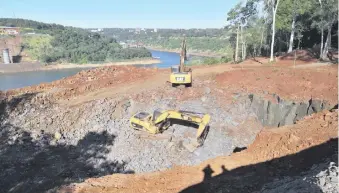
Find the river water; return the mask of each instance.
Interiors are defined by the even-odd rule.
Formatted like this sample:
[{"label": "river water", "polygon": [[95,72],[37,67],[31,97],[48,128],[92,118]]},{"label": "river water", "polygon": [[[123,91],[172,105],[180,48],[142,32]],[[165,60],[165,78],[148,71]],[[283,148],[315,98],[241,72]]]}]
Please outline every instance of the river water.
[{"label": "river water", "polygon": [[[75,69],[70,69],[52,70],[44,71],[22,72],[16,73],[0,74],[0,90],[4,91],[6,90],[24,87],[26,86],[37,85],[37,84],[50,82],[61,79],[65,77],[71,76],[81,71],[87,69],[81,68],[77,68]],[[153,57],[160,57],[161,62],[159,64],[145,65],[137,65],[135,66],[150,67],[167,68],[171,66],[179,63],[180,58],[179,54],[175,53],[159,51],[150,50]]]}]

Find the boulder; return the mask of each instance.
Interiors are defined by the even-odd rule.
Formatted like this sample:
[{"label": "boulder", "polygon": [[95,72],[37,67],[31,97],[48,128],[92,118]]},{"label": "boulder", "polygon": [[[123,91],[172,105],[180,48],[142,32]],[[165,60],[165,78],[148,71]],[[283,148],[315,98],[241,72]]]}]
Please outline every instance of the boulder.
[{"label": "boulder", "polygon": [[273,102],[269,101],[268,106],[267,117],[267,121],[266,125],[269,126],[277,127],[279,122],[278,120],[278,122],[275,120],[279,119],[280,115],[279,104],[271,103]]},{"label": "boulder", "polygon": [[313,112],[317,113],[315,112],[320,112],[322,110],[322,106],[323,102],[319,100],[312,100],[311,107],[313,111]]},{"label": "boulder", "polygon": [[299,103],[298,107],[297,105],[296,114],[295,121],[293,122],[301,120],[303,117],[307,115],[308,109],[308,104],[301,102],[303,103]]},{"label": "boulder", "polygon": [[297,104],[294,104],[290,109],[283,120],[282,121],[280,125],[280,126],[287,125],[291,125],[295,123],[296,113],[298,106]]}]

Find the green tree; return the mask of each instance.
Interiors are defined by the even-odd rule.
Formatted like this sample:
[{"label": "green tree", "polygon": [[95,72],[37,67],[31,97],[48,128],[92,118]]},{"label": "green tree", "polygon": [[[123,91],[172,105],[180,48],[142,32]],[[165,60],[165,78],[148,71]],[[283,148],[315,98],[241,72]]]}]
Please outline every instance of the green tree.
[{"label": "green tree", "polygon": [[[331,32],[333,24],[337,21],[338,21],[338,9],[337,2],[333,0],[319,0],[319,6],[314,6],[313,19],[312,26],[315,27],[321,31],[321,43],[320,48],[321,46],[320,53],[320,58],[324,60],[328,59],[327,55],[328,51],[331,46]],[[327,33],[325,45],[323,42],[324,36],[324,31],[326,31],[327,29]]]},{"label": "green tree", "polygon": [[151,53],[147,50],[142,48],[130,49],[123,49],[114,38],[105,36],[97,33],[92,33],[85,29],[70,27],[64,27],[60,25],[37,22],[29,20],[13,19],[8,19],[0,19],[0,23],[6,23],[6,25],[10,23],[15,23],[16,25],[24,28],[31,27],[32,30],[37,30],[48,34],[50,35],[24,36],[25,40],[23,44],[24,47],[33,58],[47,63],[51,62],[62,61],[76,63],[100,62],[120,60],[138,58],[151,57]]},{"label": "green tree", "polygon": [[271,45],[270,58],[270,62],[273,62],[274,60],[274,48],[275,42],[276,24],[276,15],[278,8],[280,0],[265,0],[265,5],[267,9],[268,12],[271,12],[272,20],[272,32]]},{"label": "green tree", "polygon": [[242,7],[241,3],[239,3],[227,13],[228,17],[227,18],[227,22],[228,20],[231,24],[229,29],[236,29],[236,36],[235,53],[235,62],[238,62],[238,58],[239,44],[239,34],[240,30],[239,30],[241,22],[241,5]]},{"label": "green tree", "polygon": [[[278,31],[279,30],[285,31],[290,34],[290,36],[288,42],[288,52],[292,52],[294,43],[295,34],[297,29],[296,28],[296,23],[298,19],[298,18],[302,18],[300,16],[304,15],[304,14],[312,12],[312,6],[315,2],[316,1],[304,0],[282,0],[280,4],[277,13],[277,21],[276,26]],[[301,22],[300,22],[298,24],[300,29],[300,27],[304,28],[306,26],[300,26],[305,24]]]},{"label": "green tree", "polygon": [[246,39],[244,36],[244,31],[246,28],[249,18],[250,18],[257,13],[256,5],[257,1],[255,0],[248,0],[243,7],[241,2],[239,3],[232,9],[228,12],[228,16],[227,21],[230,21],[233,29],[236,28],[237,38],[236,38],[235,59],[236,63],[238,60],[239,34],[240,32],[241,46],[241,51],[242,59],[243,61],[246,57]]}]

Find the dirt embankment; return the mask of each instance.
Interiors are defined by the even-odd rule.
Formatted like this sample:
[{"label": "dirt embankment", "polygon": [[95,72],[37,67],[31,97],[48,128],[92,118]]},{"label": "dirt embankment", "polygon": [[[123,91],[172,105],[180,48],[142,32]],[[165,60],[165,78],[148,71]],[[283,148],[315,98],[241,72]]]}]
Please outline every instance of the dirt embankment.
[{"label": "dirt embankment", "polygon": [[69,100],[75,97],[80,96],[84,96],[92,93],[101,89],[109,89],[109,91],[113,92],[118,89],[122,89],[131,85],[141,83],[149,78],[151,78],[157,74],[155,73],[160,73],[163,71],[152,68],[142,68],[126,66],[112,66],[108,67],[103,67],[89,70],[85,70],[78,73],[73,76],[69,77],[49,83],[42,84],[9,91],[7,93],[16,95],[21,93],[34,92],[47,92],[52,93],[54,99],[59,100]]},{"label": "dirt embankment", "polygon": [[325,67],[313,69],[299,69],[276,67],[265,67],[239,70],[227,72],[217,75],[216,80],[218,85],[226,89],[237,90],[241,92],[263,94],[276,94],[283,98],[297,101],[301,101],[313,99],[327,100],[336,105],[338,98],[338,76],[337,72],[338,66],[333,67]]}]

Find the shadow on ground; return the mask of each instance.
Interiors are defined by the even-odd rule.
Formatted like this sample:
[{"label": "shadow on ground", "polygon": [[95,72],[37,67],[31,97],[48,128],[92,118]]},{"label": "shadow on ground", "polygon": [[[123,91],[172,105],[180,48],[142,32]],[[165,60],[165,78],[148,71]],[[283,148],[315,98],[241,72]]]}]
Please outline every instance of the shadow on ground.
[{"label": "shadow on ground", "polygon": [[113,144],[116,136],[103,132],[99,133],[93,132],[88,133],[85,137],[78,141],[76,145],[59,144],[53,136],[42,131],[38,132],[34,131],[27,131],[8,122],[6,119],[11,110],[16,110],[22,108],[19,104],[32,98],[35,94],[26,95],[7,101],[6,99],[2,100],[0,107],[1,112],[0,117],[0,186],[0,192],[20,193],[24,192],[29,193],[45,192],[49,190],[53,192],[61,186],[76,182],[82,182],[87,178],[98,177],[115,173],[134,173],[131,171],[126,171],[125,167],[127,163],[123,161],[108,160],[105,155],[110,152],[110,148]]},{"label": "shadow on ground", "polygon": [[0,91],[0,124],[2,124],[5,119],[9,117],[7,116],[12,112],[16,110],[20,110],[24,105],[26,103],[31,101],[38,93],[27,93],[14,97],[13,97],[10,99],[9,100],[7,96],[4,95],[6,94]]},{"label": "shadow on ground", "polygon": [[[320,145],[312,147],[295,154],[286,156],[257,164],[240,167],[229,171],[222,165],[223,170],[222,174],[212,177],[214,172],[210,166],[205,167],[203,171],[204,173],[204,178],[201,183],[191,186],[181,191],[180,193],[209,193],[237,192],[245,193],[250,192],[259,192],[265,184],[271,183],[278,179],[286,177],[300,176],[301,173],[309,171],[313,165],[323,163],[325,159],[330,159],[338,164],[337,159],[333,160],[333,156],[338,150],[338,138],[332,139]],[[307,188],[313,192],[323,192],[317,185],[304,181],[301,183],[307,183],[302,186]],[[312,170],[312,175],[314,175],[327,168],[321,168],[319,167]],[[306,192],[301,190],[295,190],[292,192],[299,192],[297,191]],[[298,183],[301,187],[302,184]]]}]

